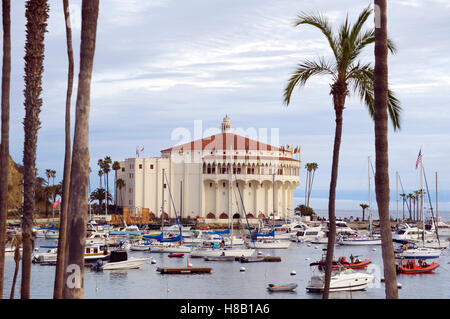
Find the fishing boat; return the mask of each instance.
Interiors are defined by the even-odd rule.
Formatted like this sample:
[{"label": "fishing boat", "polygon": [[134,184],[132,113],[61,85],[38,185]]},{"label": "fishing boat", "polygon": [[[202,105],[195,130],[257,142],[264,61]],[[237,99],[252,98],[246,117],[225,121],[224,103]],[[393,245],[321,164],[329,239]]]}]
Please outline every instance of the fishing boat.
[{"label": "fishing boat", "polygon": [[[329,292],[346,291],[356,291],[365,290],[368,284],[374,280],[374,276],[365,272],[357,272],[352,269],[347,269],[343,267],[339,267],[338,269],[333,270],[331,274],[330,287]],[[325,283],[325,273],[319,274],[321,275],[312,276],[306,288],[310,292],[323,292]]]},{"label": "fishing boat", "polygon": [[110,257],[111,252],[108,247],[108,245],[100,244],[88,244],[90,245],[86,245],[85,249],[84,258],[85,263],[92,263],[97,261],[98,260],[108,260]]},{"label": "fishing boat", "polygon": [[101,267],[100,265],[101,270],[116,270],[135,269],[139,269],[146,261],[151,258],[128,258],[127,251],[111,251],[110,261],[104,265],[100,260]]},{"label": "fishing boat", "polygon": [[434,262],[430,264],[427,263],[421,259],[420,258],[417,264],[415,259],[410,259],[408,260],[402,259],[401,262],[396,265],[396,269],[397,273],[406,274],[412,274],[431,273],[437,268],[441,265],[439,264]]},{"label": "fishing boat", "polygon": [[274,292],[288,292],[292,291],[296,289],[298,285],[295,283],[290,283],[286,284],[269,284],[267,288],[269,291]]}]

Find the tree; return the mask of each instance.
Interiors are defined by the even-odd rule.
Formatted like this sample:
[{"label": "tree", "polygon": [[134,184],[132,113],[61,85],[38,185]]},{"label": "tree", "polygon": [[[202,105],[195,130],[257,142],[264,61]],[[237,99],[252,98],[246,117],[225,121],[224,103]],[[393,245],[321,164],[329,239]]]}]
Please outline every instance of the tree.
[{"label": "tree", "polygon": [[10,84],[11,62],[11,34],[10,27],[11,23],[10,14],[10,0],[2,0],[2,13],[3,35],[3,51],[2,74],[1,110],[1,133],[0,156],[0,299],[3,299],[4,273],[5,252],[6,240],[6,226],[8,207],[8,187],[9,165],[9,129],[10,107]]},{"label": "tree", "polygon": [[19,233],[15,235],[8,238],[8,242],[10,243],[11,248],[14,248],[14,255],[15,267],[12,284],[11,287],[10,295],[10,299],[14,299],[15,289],[17,278],[19,272],[19,268],[21,257],[22,236]]},{"label": "tree", "polygon": [[39,115],[43,101],[40,97],[42,90],[42,80],[44,53],[44,36],[46,31],[49,6],[48,8],[47,0],[28,0],[25,5],[26,9],[25,15],[26,19],[25,67],[25,84],[24,95],[25,99],[24,136],[23,164],[24,168],[23,201],[22,235],[23,241],[22,275],[21,284],[21,299],[29,299],[30,293],[31,256],[33,249],[32,237],[33,215],[35,207],[35,187],[36,169],[35,165],[36,159],[37,137],[38,131],[40,124]]},{"label": "tree", "polygon": [[311,208],[302,204],[300,204],[293,210],[296,212],[300,212],[300,215],[303,216],[310,216],[311,218],[311,219],[316,216],[316,215],[315,211]]},{"label": "tree", "polygon": [[99,202],[99,207],[103,206],[102,205],[103,199],[104,201],[107,196],[108,202],[112,201],[112,198],[111,194],[106,195],[106,192],[104,188],[98,188],[92,192],[91,193],[89,199],[90,202],[97,201]]},{"label": "tree", "polygon": [[117,179],[116,183],[116,187],[119,191],[120,193],[120,199],[121,199],[120,201],[121,205],[119,206],[123,206],[122,193],[122,187],[123,189],[126,185],[125,181],[123,179],[119,178],[120,179]]},{"label": "tree", "polygon": [[411,193],[410,192],[407,196],[407,197],[409,200],[409,220],[411,221],[413,220],[412,211],[412,207],[414,207],[410,205],[413,203],[411,203],[414,198],[414,195]]},{"label": "tree", "polygon": [[[373,118],[374,112],[374,90],[373,86],[374,72],[370,62],[364,64],[357,59],[364,48],[375,41],[375,30],[362,31],[363,26],[372,12],[372,8],[368,7],[361,12],[354,26],[349,23],[347,18],[340,28],[337,35],[334,34],[327,19],[321,15],[313,15],[302,13],[297,18],[295,26],[309,25],[319,29],[326,38],[333,54],[333,61],[326,61],[323,57],[316,60],[306,60],[301,63],[289,80],[284,92],[284,103],[289,105],[294,87],[303,87],[312,76],[321,75],[329,76],[332,80],[330,93],[332,97],[336,123],[335,130],[328,210],[329,214],[329,237],[327,249],[325,272],[325,285],[323,295],[324,300],[328,298],[331,275],[331,262],[332,264],[336,232],[335,203],[339,155],[342,132],[343,114],[346,98],[351,87],[368,109],[369,113]],[[388,108],[395,131],[400,128],[399,120],[400,105],[393,93],[389,92]],[[388,42],[391,52],[395,51],[393,44]]]},{"label": "tree", "polygon": [[361,202],[360,206],[362,209],[363,210],[362,215],[362,221],[366,220],[365,219],[365,208],[366,210],[369,206],[369,205],[362,203]]},{"label": "tree", "polygon": [[385,293],[387,299],[398,299],[398,289],[397,284],[395,260],[390,222],[389,206],[390,196],[388,163],[388,105],[389,101],[388,80],[388,48],[387,25],[387,7],[386,0],[375,0],[375,57],[374,80],[374,117],[375,149],[376,157],[375,186],[376,198],[379,215],[385,283]]},{"label": "tree", "polygon": [[113,169],[115,173],[114,186],[115,186],[114,193],[114,203],[117,209],[117,175],[118,169],[119,171],[121,167],[119,162],[118,161],[114,161],[112,164],[112,169]]},{"label": "tree", "polygon": [[[72,154],[72,162],[70,180],[70,190],[66,253],[66,264],[65,273],[63,295],[65,299],[83,298],[84,292],[84,253],[85,245],[88,204],[89,162],[89,126],[90,92],[95,49],[99,3],[99,0],[82,0],[82,20],[80,54],[80,70],[78,80],[78,88],[76,106],[76,112],[74,138]],[[70,286],[68,281],[72,280]]]},{"label": "tree", "polygon": [[57,257],[57,261],[55,273],[54,294],[54,299],[61,299],[63,295],[63,286],[65,262],[65,249],[67,238],[67,220],[69,196],[71,160],[71,147],[70,124],[70,119],[71,99],[73,87],[74,61],[72,43],[72,36],[70,18],[69,5],[68,0],[63,0],[63,4],[66,30],[66,40],[68,59],[68,81],[66,97],[65,120],[65,156],[64,163],[62,203],[61,203],[59,231]]},{"label": "tree", "polygon": [[306,165],[307,173],[307,183],[306,187],[307,191],[307,195],[305,201],[307,207],[309,207],[309,204],[311,192],[315,174],[315,172],[318,168],[318,164],[315,162],[311,163],[307,163]]},{"label": "tree", "polygon": [[[109,173],[111,170],[111,166],[109,165],[113,162],[112,161],[110,156],[107,156],[103,159],[101,168],[102,168],[105,175],[106,181],[105,179],[106,191],[106,196],[108,196],[109,190]],[[108,201],[105,201],[106,206],[105,207],[105,214],[108,214]]]}]

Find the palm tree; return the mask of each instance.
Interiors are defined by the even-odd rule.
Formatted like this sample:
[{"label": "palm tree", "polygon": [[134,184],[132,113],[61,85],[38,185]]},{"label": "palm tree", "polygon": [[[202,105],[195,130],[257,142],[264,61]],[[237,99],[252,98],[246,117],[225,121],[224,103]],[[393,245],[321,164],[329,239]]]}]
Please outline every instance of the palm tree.
[{"label": "palm tree", "polygon": [[411,203],[414,198],[414,195],[411,193],[410,192],[407,196],[407,197],[409,200],[409,218],[411,222],[413,220],[412,209],[412,203]]},{"label": "palm tree", "polygon": [[23,240],[22,239],[22,235],[18,234],[17,235],[9,237],[7,241],[9,242],[11,247],[14,248],[14,255],[15,267],[12,284],[11,287],[10,295],[10,299],[14,299],[15,289],[19,268],[21,257],[21,248]]},{"label": "palm tree", "polygon": [[102,177],[104,174],[103,170],[101,168],[98,172],[98,173],[100,180],[99,186],[101,189],[102,185]]},{"label": "palm tree", "polygon": [[120,199],[121,199],[120,201],[121,205],[119,206],[123,206],[122,193],[121,191],[126,185],[125,181],[123,179],[119,178],[120,179],[117,179],[116,183],[116,187],[118,190],[120,194]]},{"label": "palm tree", "polygon": [[66,31],[66,39],[68,58],[68,81],[66,97],[65,122],[65,156],[64,163],[62,205],[61,205],[57,257],[57,261],[55,273],[54,294],[54,299],[61,299],[63,295],[63,286],[65,262],[65,249],[67,238],[67,220],[69,196],[70,178],[71,147],[70,124],[70,119],[71,99],[73,87],[74,67],[74,61],[72,43],[72,36],[70,18],[69,5],[68,0],[63,0]]},{"label": "palm tree", "polygon": [[118,171],[121,167],[119,162],[118,161],[114,161],[112,164],[112,169],[113,169],[115,173],[114,186],[115,186],[114,193],[114,203],[117,209],[117,173]]},{"label": "palm tree", "polygon": [[[291,77],[284,91],[284,103],[289,106],[292,93],[295,87],[303,87],[313,75],[326,75],[332,78],[330,95],[332,95],[336,123],[328,207],[329,217],[329,237],[327,251],[325,273],[325,284],[323,298],[327,299],[329,295],[329,289],[331,274],[331,266],[335,241],[336,230],[335,209],[335,200],[338,170],[338,163],[342,132],[343,112],[347,95],[350,93],[349,88],[353,88],[354,93],[358,95],[363,103],[368,107],[369,115],[374,116],[374,96],[373,87],[374,71],[370,63],[365,64],[356,60],[364,48],[375,42],[375,30],[369,30],[362,33],[362,28],[372,12],[372,8],[368,7],[362,11],[353,27],[349,22],[347,18],[344,24],[340,27],[337,36],[332,31],[328,19],[320,15],[312,15],[301,12],[294,26],[309,25],[318,28],[325,36],[333,53],[333,61],[327,61],[321,57],[317,61],[309,60],[303,61]],[[390,91],[388,107],[393,125],[396,130],[400,127],[399,121],[400,103]],[[395,47],[389,42],[389,47],[394,53]]]},{"label": "palm tree", "polygon": [[42,104],[42,100],[40,96],[42,89],[42,80],[44,53],[44,37],[46,30],[49,7],[46,0],[28,0],[25,5],[26,9],[25,15],[27,20],[26,25],[25,62],[25,86],[24,93],[25,101],[24,136],[23,167],[24,165],[23,206],[22,231],[23,241],[22,275],[21,284],[21,299],[28,299],[30,295],[30,285],[32,242],[32,237],[33,215],[35,207],[35,191],[37,135],[40,124],[39,115]]},{"label": "palm tree", "polygon": [[[106,156],[103,161],[103,168],[102,166],[103,171],[105,174],[106,179],[105,183],[106,187],[106,196],[108,196],[109,190],[109,173],[111,170],[111,166],[109,165],[113,162],[112,161],[110,156]],[[108,201],[106,201],[105,212],[106,216],[108,213]]]},{"label": "palm tree", "polygon": [[376,163],[375,183],[376,197],[379,215],[382,246],[382,253],[384,269],[385,285],[385,293],[387,299],[398,299],[398,292],[395,261],[390,222],[389,205],[390,198],[388,162],[388,106],[389,102],[388,79],[388,46],[389,48],[387,33],[387,7],[386,0],[375,0],[375,8],[377,9],[375,13],[375,46],[374,89],[374,120]]},{"label": "palm tree", "polygon": [[[9,165],[9,129],[10,107],[10,84],[11,62],[11,34],[10,27],[11,23],[10,14],[10,0],[2,0],[2,12],[3,34],[3,51],[2,74],[1,113],[1,133],[0,156],[0,230],[6,229],[7,214],[8,208],[8,187]],[[4,272],[6,237],[6,231],[0,231],[0,299],[3,298]]]},{"label": "palm tree", "polygon": [[84,293],[83,283],[84,277],[84,256],[88,203],[89,163],[89,125],[90,91],[96,39],[99,0],[82,0],[82,20],[80,54],[80,69],[78,81],[78,88],[76,106],[76,114],[74,136],[74,141],[72,153],[72,163],[70,179],[70,190],[66,253],[66,265],[71,265],[65,268],[65,272],[63,296],[66,299],[82,298]]},{"label": "palm tree", "polygon": [[308,191],[307,196],[306,207],[309,207],[309,204],[311,192],[315,174],[315,172],[318,168],[318,164],[315,162],[311,163],[307,163],[306,166],[307,170],[309,174],[309,178],[307,187]]},{"label": "palm tree", "polygon": [[365,208],[366,210],[369,206],[369,205],[362,203],[361,202],[360,206],[362,209],[363,210],[362,215],[362,221],[366,220],[365,219]]},{"label": "palm tree", "polygon": [[104,188],[98,188],[92,192],[91,193],[89,197],[89,200],[90,202],[97,201],[99,202],[99,207],[103,206],[102,205],[103,200],[105,200],[107,196],[108,202],[112,201],[112,196],[111,194],[107,194],[106,196],[106,192]]}]

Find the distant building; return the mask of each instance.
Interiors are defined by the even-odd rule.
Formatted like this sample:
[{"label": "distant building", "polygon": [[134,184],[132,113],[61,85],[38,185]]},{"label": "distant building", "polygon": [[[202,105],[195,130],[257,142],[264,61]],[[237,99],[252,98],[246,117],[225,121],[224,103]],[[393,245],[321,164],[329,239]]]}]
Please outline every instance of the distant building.
[{"label": "distant building", "polygon": [[[118,194],[118,205],[128,209],[132,213],[138,213],[147,208],[151,218],[160,218],[163,211],[165,218],[175,218],[173,203],[179,217],[214,219],[245,218],[241,202],[240,192],[242,196],[246,213],[248,218],[263,218],[273,215],[284,216],[293,214],[293,192],[299,184],[300,161],[292,158],[290,150],[269,145],[233,133],[230,119],[225,117],[221,126],[221,133],[170,148],[161,151],[161,157],[139,158],[128,158],[121,162],[121,169],[118,173],[118,178],[122,178],[126,185]],[[236,186],[236,178],[239,184],[239,190]]]}]

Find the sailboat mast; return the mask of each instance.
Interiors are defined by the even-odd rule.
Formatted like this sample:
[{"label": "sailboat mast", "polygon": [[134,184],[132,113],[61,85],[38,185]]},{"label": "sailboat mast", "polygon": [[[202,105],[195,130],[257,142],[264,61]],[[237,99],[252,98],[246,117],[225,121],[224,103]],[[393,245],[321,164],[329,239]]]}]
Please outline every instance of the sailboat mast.
[{"label": "sailboat mast", "polygon": [[370,167],[370,155],[368,158],[368,188],[369,192],[368,196],[369,206],[369,228],[371,235],[372,233],[372,211],[371,194],[371,184]]},{"label": "sailboat mast", "polygon": [[396,198],[397,206],[396,219],[398,223],[399,217],[399,200],[398,183],[398,173],[396,170]]},{"label": "sailboat mast", "polygon": [[162,198],[161,215],[161,230],[163,230],[164,222],[164,178],[165,170],[163,167],[162,172],[162,186],[161,184],[162,190]]},{"label": "sailboat mast", "polygon": [[439,224],[438,209],[438,175],[436,171],[435,173],[436,189],[436,216],[437,224]]},{"label": "sailboat mast", "polygon": [[421,187],[420,191],[421,199],[421,209],[422,221],[422,225],[423,231],[422,238],[424,241],[425,234],[425,230],[424,213],[424,199],[423,192],[424,194],[423,177],[423,163],[421,160]]}]

